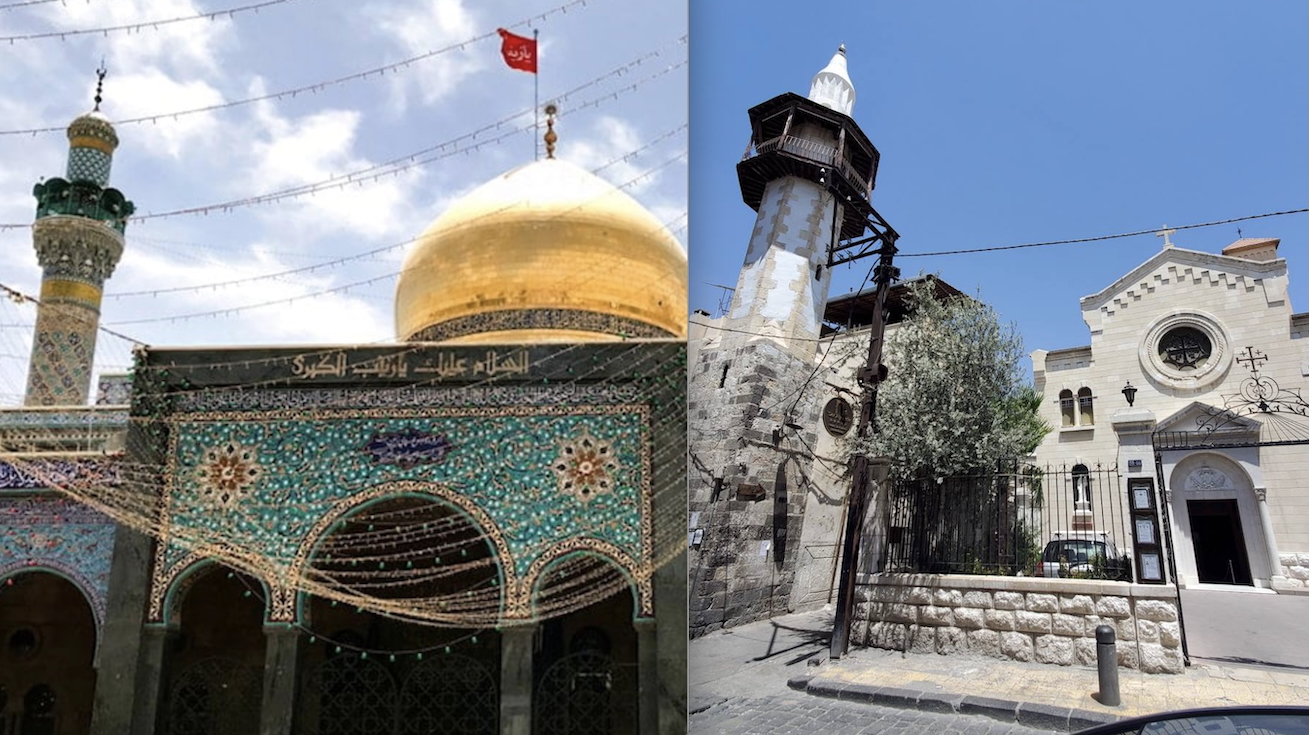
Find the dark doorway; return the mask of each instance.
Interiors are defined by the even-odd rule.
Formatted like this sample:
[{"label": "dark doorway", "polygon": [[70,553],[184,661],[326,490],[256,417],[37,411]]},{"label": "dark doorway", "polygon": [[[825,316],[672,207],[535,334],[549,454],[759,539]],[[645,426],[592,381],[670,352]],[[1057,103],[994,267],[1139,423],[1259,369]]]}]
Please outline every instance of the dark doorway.
[{"label": "dark doorway", "polygon": [[1253,585],[1236,500],[1192,500],[1187,502],[1198,577],[1201,583]]}]

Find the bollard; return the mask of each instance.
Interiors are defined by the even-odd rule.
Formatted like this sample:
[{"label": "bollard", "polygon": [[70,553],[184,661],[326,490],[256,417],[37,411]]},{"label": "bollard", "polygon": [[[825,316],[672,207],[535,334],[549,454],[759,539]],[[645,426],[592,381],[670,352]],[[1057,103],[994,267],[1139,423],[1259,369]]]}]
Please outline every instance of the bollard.
[{"label": "bollard", "polygon": [[1101,625],[1096,628],[1097,654],[1097,660],[1099,684],[1098,701],[1104,705],[1114,707],[1121,705],[1114,628],[1108,625]]}]

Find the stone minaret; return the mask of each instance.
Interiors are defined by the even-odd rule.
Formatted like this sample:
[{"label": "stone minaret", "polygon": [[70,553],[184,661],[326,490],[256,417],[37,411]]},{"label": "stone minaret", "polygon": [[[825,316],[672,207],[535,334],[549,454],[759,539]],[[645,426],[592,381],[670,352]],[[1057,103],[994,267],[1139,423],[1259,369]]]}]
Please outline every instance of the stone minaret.
[{"label": "stone minaret", "polygon": [[788,92],[749,109],[752,137],[737,170],[744,202],[758,213],[729,311],[699,347],[688,373],[688,436],[691,460],[688,496],[692,534],[690,594],[691,636],[787,611],[796,575],[800,535],[818,428],[818,381],[812,381],[830,279],[828,264],[833,246],[862,237],[873,214],[869,201],[880,155],[850,116],[855,98],[843,46],[813,79],[808,97]]},{"label": "stone minaret", "polygon": [[111,123],[98,111],[101,99],[99,86],[94,110],[75,119],[66,130],[70,145],[65,178],[52,178],[37,184],[33,192],[38,202],[32,238],[43,273],[25,400],[27,406],[85,405],[90,389],[103,286],[123,254],[125,222],[135,208],[118,190],[108,187],[113,153],[119,142]]},{"label": "stone minaret", "polygon": [[877,163],[877,152],[850,117],[856,94],[848,73],[844,45],[812,80],[808,99],[787,93],[751,109],[752,139],[738,170],[744,200],[758,213],[725,326],[737,333],[750,333],[754,339],[769,339],[803,360],[812,357],[826,302],[830,275],[826,268],[830,246],[858,225],[858,206],[850,207],[851,199],[868,200]]}]

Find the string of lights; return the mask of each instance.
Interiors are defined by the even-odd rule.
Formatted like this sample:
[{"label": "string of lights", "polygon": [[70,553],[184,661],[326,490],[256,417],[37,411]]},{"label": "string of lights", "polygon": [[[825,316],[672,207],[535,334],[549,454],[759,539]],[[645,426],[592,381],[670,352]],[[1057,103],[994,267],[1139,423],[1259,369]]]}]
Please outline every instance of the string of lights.
[{"label": "string of lights", "polygon": [[[312,594],[426,624],[465,627],[479,623],[495,624],[501,603],[499,592],[484,591],[474,594],[468,590],[418,599],[408,595],[396,601],[378,597],[407,589],[416,578],[404,555],[365,553],[381,542],[389,548],[421,546],[420,538],[435,539],[446,544],[430,547],[444,552],[460,541],[450,524],[431,524],[421,527],[409,522],[415,532],[401,538],[391,537],[389,545],[372,530],[383,518],[395,526],[394,513],[357,521],[358,525],[369,520],[367,533],[356,540],[343,535],[330,547],[332,556],[325,571],[319,564],[304,572],[308,578],[297,580],[296,587]],[[157,476],[146,464],[135,481],[129,467],[119,466],[121,480],[111,484],[89,475],[80,483],[63,482],[64,490],[78,499],[100,507],[117,520],[141,528],[143,518],[147,525],[158,507]],[[562,614],[610,595],[629,584],[606,563],[583,559],[570,561],[554,572],[563,582],[542,586],[533,611],[538,618]],[[236,548],[217,547],[211,533],[186,533],[184,529],[168,528],[168,541],[191,547],[262,576],[269,575],[270,559],[261,559],[249,550],[263,546],[249,543]],[[359,556],[350,560],[351,566],[376,561],[378,568],[356,578],[333,567],[340,553],[353,553]],[[420,577],[423,582],[451,580],[478,566],[455,564],[445,570]],[[660,548],[675,548],[681,532],[663,533],[655,542]],[[677,404],[669,411],[684,422],[684,406]],[[679,488],[665,488],[662,496],[669,502]],[[660,457],[660,463],[680,460],[680,455]],[[259,507],[245,508],[245,516],[258,514]],[[470,540],[465,538],[461,551],[466,555]],[[485,544],[487,537],[479,534],[476,541]],[[124,500],[137,499],[136,507]]]},{"label": "string of lights", "polygon": [[[167,111],[131,118],[113,121],[116,126],[158,122],[164,120],[174,120],[186,116],[229,109],[267,101],[278,101],[294,98],[303,94],[315,94],[330,88],[361,80],[384,77],[388,73],[405,69],[417,63],[457,50],[464,50],[468,45],[481,41],[498,37],[497,29],[492,29],[470,38],[399,61],[351,73],[346,75],[301,86],[255,96],[187,109]],[[586,5],[588,0],[572,0],[564,4],[517,22],[500,26],[509,29],[523,27],[535,22],[544,21],[554,15],[565,13],[571,8]],[[65,126],[48,126],[35,128],[0,131],[0,135],[32,135],[65,131]]]},{"label": "string of lights", "polygon": [[[405,272],[401,270],[347,283],[294,296],[200,312],[115,321],[109,323],[115,326],[133,325],[166,322],[170,323],[192,319],[231,315],[250,310],[290,304],[323,295],[343,293],[355,289],[397,278]],[[622,184],[617,188],[628,188],[647,180],[665,168],[686,158],[687,152],[684,150],[638,176]]]},{"label": "string of lights", "polygon": [[12,2],[4,4],[0,4],[0,11],[11,10],[26,7],[47,4],[57,2],[63,3],[67,0],[21,0],[17,2]]},{"label": "string of lights", "polygon": [[263,0],[260,2],[216,11],[162,19],[155,19],[128,24],[95,28],[55,31],[0,37],[0,42],[9,42],[12,46],[15,42],[58,38],[62,41],[68,38],[89,35],[99,35],[106,36],[112,33],[125,32],[138,32],[149,29],[157,30],[159,27],[200,20],[212,20],[223,17],[231,17],[248,12],[256,11],[269,7],[283,4],[294,0]]},{"label": "string of lights", "polygon": [[[111,299],[148,296],[153,297],[174,293],[217,289],[327,270],[403,248],[416,242],[421,238],[416,237],[395,243],[302,267],[248,277],[188,286],[110,293],[105,294],[105,299]],[[639,147],[592,169],[592,173],[598,174],[621,163],[629,162],[651,148],[686,131],[688,126],[683,124],[654,137]],[[640,182],[628,182],[625,186]],[[677,219],[685,218],[684,214]]]},{"label": "string of lights", "polygon": [[[438,144],[394,158],[389,161],[315,182],[263,194],[217,203],[134,216],[128,219],[136,222],[188,215],[206,215],[216,213],[226,213],[239,208],[297,198],[330,190],[379,181],[409,169],[461,154],[468,154],[515,136],[534,131],[536,127],[535,121],[514,128],[507,132],[471,143],[480,135],[503,127],[507,122],[533,112],[528,109]],[[682,60],[621,88],[610,91],[572,106],[569,111],[573,113],[614,100],[687,65],[687,60]],[[0,231],[32,228],[32,223],[0,223]],[[618,70],[613,70],[577,88],[585,89],[618,74]]]},{"label": "string of lights", "polygon": [[[462,154],[466,155],[500,143],[508,139],[537,130],[534,121],[503,133],[471,143],[480,133],[498,126],[493,124],[450,141],[379,164],[317,182],[259,195],[217,203],[133,216],[129,221],[146,221],[188,215],[204,215],[229,212],[238,208],[284,201],[335,189],[375,182],[394,176],[404,171]],[[687,61],[683,60],[622,88],[572,106],[569,111],[573,113],[613,100],[686,65]]]}]

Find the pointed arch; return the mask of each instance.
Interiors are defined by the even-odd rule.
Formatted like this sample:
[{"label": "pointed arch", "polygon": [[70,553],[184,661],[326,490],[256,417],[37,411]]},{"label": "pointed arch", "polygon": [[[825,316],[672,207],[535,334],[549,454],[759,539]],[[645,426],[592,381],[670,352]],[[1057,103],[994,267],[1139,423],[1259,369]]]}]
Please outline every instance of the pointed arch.
[{"label": "pointed arch", "polygon": [[[378,485],[339,501],[326,513],[317,520],[303,538],[287,571],[288,588],[300,588],[310,562],[338,523],[378,503],[396,499],[415,498],[450,508],[481,532],[482,538],[488,543],[499,570],[500,606],[501,614],[511,604],[512,592],[519,584],[514,569],[514,560],[502,531],[488,513],[470,499],[440,484],[405,480]],[[298,619],[303,610],[306,595],[301,591],[280,602],[275,608],[273,620]]]},{"label": "pointed arch", "polygon": [[653,594],[652,571],[648,566],[640,563],[611,543],[594,538],[574,538],[554,545],[532,562],[519,588],[519,596],[522,601],[519,611],[522,617],[536,617],[537,601],[543,582],[552,568],[570,557],[590,557],[600,559],[616,569],[627,582],[633,596],[633,609],[635,617],[649,617],[653,615]]}]

